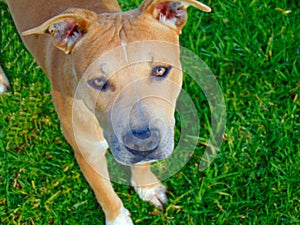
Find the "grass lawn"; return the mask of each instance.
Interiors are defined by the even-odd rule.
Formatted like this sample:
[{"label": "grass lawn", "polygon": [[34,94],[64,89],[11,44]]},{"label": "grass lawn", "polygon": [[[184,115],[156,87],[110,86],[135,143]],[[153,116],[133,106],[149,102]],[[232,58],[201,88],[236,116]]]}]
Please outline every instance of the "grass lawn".
[{"label": "grass lawn", "polygon": [[[300,5],[298,0],[280,0],[250,1],[234,0],[226,1],[217,0],[205,2],[214,10],[209,14],[200,12],[194,9],[189,8],[189,20],[182,33],[181,44],[201,57],[214,73],[223,91],[226,103],[227,119],[226,131],[220,153],[210,166],[205,171],[198,171],[199,162],[209,136],[209,106],[199,87],[186,80],[183,87],[197,104],[201,128],[199,142],[193,156],[186,166],[175,175],[163,182],[169,191],[169,200],[164,210],[159,210],[140,200],[132,188],[124,185],[114,184],[115,190],[122,199],[126,208],[130,210],[135,224],[182,224],[186,225],[211,224],[300,224],[300,90]],[[104,215],[74,158],[73,151],[63,138],[58,119],[51,100],[50,85],[46,77],[22,44],[15,30],[12,20],[5,4],[0,2],[0,56],[1,64],[10,80],[12,88],[8,94],[0,97],[0,224],[104,224]],[[124,9],[137,7],[139,0],[121,1]]]}]

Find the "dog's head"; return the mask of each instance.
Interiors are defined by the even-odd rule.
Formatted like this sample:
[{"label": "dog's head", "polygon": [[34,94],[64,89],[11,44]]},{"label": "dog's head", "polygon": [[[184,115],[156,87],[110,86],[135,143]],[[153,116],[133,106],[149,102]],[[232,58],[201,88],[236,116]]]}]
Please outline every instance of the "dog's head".
[{"label": "dog's head", "polygon": [[116,160],[123,164],[134,164],[167,158],[172,152],[174,147],[174,115],[176,100],[180,92],[182,83],[182,74],[180,62],[179,41],[179,36],[187,18],[186,8],[191,5],[196,7],[203,11],[209,12],[210,8],[198,2],[191,0],[179,1],[145,0],[138,9],[126,12],[108,13],[97,14],[88,10],[76,9],[71,9],[49,20],[40,26],[24,33],[24,34],[43,33],[49,33],[55,46],[66,53],[71,55],[72,70],[78,82],[77,96],[83,99],[86,105],[95,115],[104,131],[105,137]]}]

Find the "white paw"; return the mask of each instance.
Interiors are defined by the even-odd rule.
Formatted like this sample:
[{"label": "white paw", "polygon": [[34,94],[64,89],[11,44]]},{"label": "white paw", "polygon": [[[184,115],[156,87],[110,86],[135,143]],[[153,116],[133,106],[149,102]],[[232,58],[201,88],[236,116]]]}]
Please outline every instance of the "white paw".
[{"label": "white paw", "polygon": [[4,87],[4,85],[0,83],[0,94],[2,94],[6,93],[7,89],[5,85]]},{"label": "white paw", "polygon": [[166,187],[162,185],[154,187],[137,187],[134,185],[133,185],[135,190],[138,194],[141,199],[145,201],[150,202],[155,206],[161,208],[162,208],[167,201],[167,197],[166,193],[167,191]]},{"label": "white paw", "polygon": [[133,223],[130,217],[130,213],[129,212],[126,208],[122,207],[120,214],[114,221],[106,221],[106,225],[133,225]]},{"label": "white paw", "polygon": [[6,92],[7,88],[9,88],[10,87],[9,82],[7,78],[4,73],[4,72],[1,67],[0,65],[0,94],[4,94]]}]

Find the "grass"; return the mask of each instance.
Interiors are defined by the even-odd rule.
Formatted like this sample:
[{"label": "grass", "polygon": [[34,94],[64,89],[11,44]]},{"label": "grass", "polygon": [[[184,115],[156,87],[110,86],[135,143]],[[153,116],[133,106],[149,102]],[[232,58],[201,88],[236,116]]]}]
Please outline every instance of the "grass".
[{"label": "grass", "polygon": [[[142,202],[131,187],[114,184],[115,189],[131,213],[135,224],[275,224],[300,224],[300,145],[299,141],[300,131],[299,109],[300,79],[299,71],[300,65],[300,6],[297,0],[286,1],[259,0],[245,1],[240,0],[228,1],[207,1],[214,13],[206,14],[189,8],[189,20],[183,31],[181,38],[181,44],[201,57],[216,75],[224,94],[227,112],[227,126],[221,151],[209,168],[202,172],[198,170],[199,161],[205,146],[204,142],[200,141],[193,156],[186,166],[175,175],[164,182],[169,191],[169,201],[164,210],[157,210],[147,203]],[[49,82],[21,43],[5,3],[0,3],[1,46],[0,50],[1,64],[9,77],[12,87],[8,94],[0,98],[0,224],[104,224],[104,215],[82,174],[73,156],[72,150],[63,137],[51,100]],[[197,103],[201,125],[201,140],[208,140],[209,124],[205,118],[209,118],[209,107],[204,96],[195,93],[200,93],[199,87],[185,81],[184,88]],[[132,0],[122,4],[123,8],[132,8],[140,2]]]}]

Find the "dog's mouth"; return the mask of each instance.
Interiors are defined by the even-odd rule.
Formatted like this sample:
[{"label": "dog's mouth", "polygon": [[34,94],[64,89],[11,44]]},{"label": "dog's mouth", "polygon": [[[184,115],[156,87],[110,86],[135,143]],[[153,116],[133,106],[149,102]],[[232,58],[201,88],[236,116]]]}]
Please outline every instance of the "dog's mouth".
[{"label": "dog's mouth", "polygon": [[145,151],[137,150],[129,148],[126,146],[125,145],[126,150],[130,152],[134,155],[138,155],[144,158],[145,158],[149,155],[155,153],[153,152],[157,151],[158,147],[154,148],[156,149]]}]

